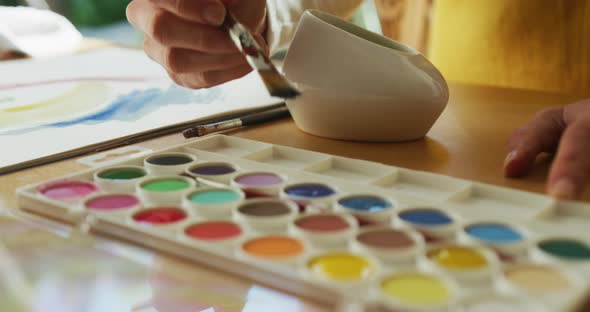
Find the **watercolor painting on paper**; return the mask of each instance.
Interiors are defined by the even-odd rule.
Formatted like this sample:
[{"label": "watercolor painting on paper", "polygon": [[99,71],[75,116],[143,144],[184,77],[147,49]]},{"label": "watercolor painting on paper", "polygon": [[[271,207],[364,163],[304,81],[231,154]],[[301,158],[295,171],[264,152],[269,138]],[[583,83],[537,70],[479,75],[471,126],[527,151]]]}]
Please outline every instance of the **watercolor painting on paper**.
[{"label": "watercolor painting on paper", "polygon": [[139,50],[111,48],[48,60],[25,60],[0,63],[0,72],[10,74],[0,76],[0,162],[0,168],[86,146],[179,123],[242,109],[254,108],[276,103],[277,99],[270,97],[259,78],[255,73],[213,88],[194,90],[175,85],[160,66],[150,60]]}]

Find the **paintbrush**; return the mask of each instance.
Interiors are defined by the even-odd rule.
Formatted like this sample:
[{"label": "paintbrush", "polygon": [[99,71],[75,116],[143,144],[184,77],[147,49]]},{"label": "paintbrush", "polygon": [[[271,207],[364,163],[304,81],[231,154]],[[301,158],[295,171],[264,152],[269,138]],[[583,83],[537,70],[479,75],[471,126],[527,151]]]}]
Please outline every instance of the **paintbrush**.
[{"label": "paintbrush", "polygon": [[242,52],[253,69],[257,70],[271,96],[288,99],[300,95],[300,93],[276,68],[252,34],[244,25],[238,22],[228,9],[223,25],[227,28],[231,38],[234,43]]},{"label": "paintbrush", "polygon": [[241,117],[215,123],[206,125],[202,125],[187,129],[183,133],[184,137],[188,139],[189,138],[198,137],[217,132],[239,128],[245,126],[257,124],[273,120],[290,116],[289,111],[286,106],[280,106],[282,107],[274,108],[269,110],[251,114]]},{"label": "paintbrush", "polygon": [[0,48],[0,61],[7,60],[12,60],[30,58],[30,55],[29,55],[24,52],[16,50],[1,50]]}]

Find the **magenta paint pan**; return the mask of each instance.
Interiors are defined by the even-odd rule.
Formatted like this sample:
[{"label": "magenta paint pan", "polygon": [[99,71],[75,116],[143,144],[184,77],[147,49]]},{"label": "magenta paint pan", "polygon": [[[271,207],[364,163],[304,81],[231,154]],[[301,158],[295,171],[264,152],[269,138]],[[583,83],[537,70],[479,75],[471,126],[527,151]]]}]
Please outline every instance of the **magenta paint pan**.
[{"label": "magenta paint pan", "polygon": [[84,207],[89,210],[97,212],[113,212],[123,210],[128,210],[140,207],[142,202],[134,195],[130,194],[103,194],[90,197],[84,203]]},{"label": "magenta paint pan", "polygon": [[98,186],[93,183],[84,181],[70,180],[65,180],[47,184],[42,186],[38,188],[38,193],[48,198],[56,200],[68,201],[72,201],[79,200],[88,196],[98,191],[99,190]]}]

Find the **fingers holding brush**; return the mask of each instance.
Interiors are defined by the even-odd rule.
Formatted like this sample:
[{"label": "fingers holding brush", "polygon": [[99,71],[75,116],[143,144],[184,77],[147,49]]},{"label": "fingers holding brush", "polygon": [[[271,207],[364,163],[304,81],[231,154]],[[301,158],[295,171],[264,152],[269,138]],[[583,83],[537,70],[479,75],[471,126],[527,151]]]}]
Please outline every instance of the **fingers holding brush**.
[{"label": "fingers holding brush", "polygon": [[226,13],[226,7],[222,1],[216,0],[150,0],[153,4],[174,14],[182,18],[199,23],[219,26],[223,23]]},{"label": "fingers holding brush", "polygon": [[184,86],[194,88],[208,88],[241,77],[251,71],[245,59],[231,40],[227,31],[222,25],[229,11],[254,32],[254,36],[263,47],[267,46],[263,36],[265,29],[266,22],[265,18],[266,2],[262,0],[223,0],[132,0],[127,9],[127,16],[131,24],[145,34],[144,50],[149,57],[164,67],[175,81]]},{"label": "fingers holding brush", "polygon": [[226,32],[218,26],[207,24],[185,19],[177,15],[151,3],[149,0],[133,0],[127,8],[127,15],[131,24],[151,39],[160,45],[168,47],[184,48],[199,51],[217,53],[233,53],[238,51]]},{"label": "fingers holding brush", "polygon": [[170,73],[174,73],[179,74],[226,70],[242,65],[246,65],[247,63],[242,54],[237,51],[233,53],[224,54],[198,51],[189,49],[163,46],[150,38],[146,38],[144,42],[144,48],[147,55],[153,60],[160,64]]},{"label": "fingers holding brush", "polygon": [[224,0],[222,1],[226,6],[227,10],[241,23],[247,27],[255,35],[262,35],[266,30],[266,0]]},{"label": "fingers holding brush", "polygon": [[237,79],[246,75],[253,69],[247,64],[246,64],[224,70],[202,72],[197,74],[193,73],[169,73],[170,77],[178,84],[186,87],[195,89],[212,87],[233,79]]}]

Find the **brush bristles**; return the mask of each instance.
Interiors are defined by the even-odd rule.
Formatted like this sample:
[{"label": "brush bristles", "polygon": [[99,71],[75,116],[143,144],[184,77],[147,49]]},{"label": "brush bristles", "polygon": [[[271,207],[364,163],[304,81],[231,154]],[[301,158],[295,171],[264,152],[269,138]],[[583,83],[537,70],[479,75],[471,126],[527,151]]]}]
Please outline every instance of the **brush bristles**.
[{"label": "brush bristles", "polygon": [[29,55],[24,52],[16,50],[0,50],[0,61],[3,60],[14,60],[19,59],[30,58],[30,55]]},{"label": "brush bristles", "polygon": [[200,137],[216,131],[210,129],[210,127],[203,126],[199,126],[194,128],[193,128],[183,131],[183,136],[188,139],[189,138]]},{"label": "brush bristles", "polygon": [[281,74],[274,70],[266,70],[258,72],[265,85],[271,96],[288,99],[294,98],[300,95],[300,92],[287,81]]},{"label": "brush bristles", "polygon": [[188,129],[182,132],[183,136],[187,139],[196,137],[200,136],[200,135],[197,128],[190,128],[192,129]]},{"label": "brush bristles", "polygon": [[242,122],[240,118],[236,118],[230,120],[222,121],[217,123],[206,125],[197,126],[190,129],[184,130],[183,134],[186,138],[193,137],[197,137],[204,136],[211,133],[237,128],[242,126]]}]

